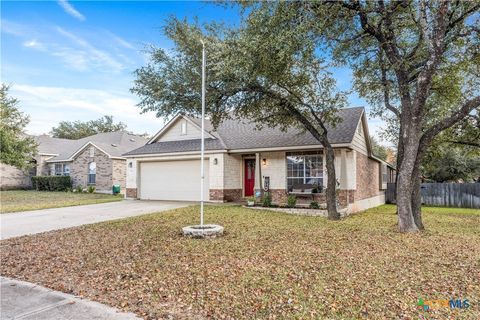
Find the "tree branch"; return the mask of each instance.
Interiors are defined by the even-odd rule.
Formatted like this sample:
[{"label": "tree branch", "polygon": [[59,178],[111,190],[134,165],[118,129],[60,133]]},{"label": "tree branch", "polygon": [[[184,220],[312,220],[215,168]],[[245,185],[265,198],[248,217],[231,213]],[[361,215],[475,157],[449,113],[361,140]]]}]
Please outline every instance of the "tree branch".
[{"label": "tree branch", "polygon": [[480,107],[480,96],[478,96],[465,102],[463,106],[457,111],[450,116],[438,122],[425,131],[421,138],[421,143],[428,144],[432,141],[434,137],[444,130],[452,126],[459,121],[468,116],[469,113],[474,109]]},{"label": "tree branch", "polygon": [[383,58],[383,51],[380,47],[379,52],[380,63],[381,73],[381,80],[384,90],[384,103],[386,108],[394,113],[398,119],[400,118],[400,114],[399,110],[392,105],[391,106],[390,99],[390,91],[388,82],[387,77],[387,72],[385,64]]},{"label": "tree branch", "polygon": [[446,140],[445,142],[462,145],[471,146],[480,148],[480,143],[476,142],[467,141],[453,140]]},{"label": "tree branch", "polygon": [[447,33],[454,28],[460,23],[463,23],[466,18],[471,14],[480,9],[480,4],[478,1],[474,6],[464,12],[457,18],[452,21],[450,21],[453,15],[453,11],[452,14],[450,17],[448,25],[446,27],[445,33]]}]

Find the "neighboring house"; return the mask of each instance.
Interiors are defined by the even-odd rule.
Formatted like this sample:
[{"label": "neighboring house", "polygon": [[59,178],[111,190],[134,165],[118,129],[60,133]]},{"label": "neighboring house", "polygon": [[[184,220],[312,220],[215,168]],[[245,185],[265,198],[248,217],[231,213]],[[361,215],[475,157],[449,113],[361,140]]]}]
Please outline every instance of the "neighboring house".
[{"label": "neighboring house", "polygon": [[[231,119],[225,121],[214,131],[210,122],[206,119],[205,134],[205,199],[212,201],[237,201],[245,197],[254,195],[256,190],[268,189],[275,203],[284,203],[289,193],[308,184],[320,189],[326,185],[327,178],[323,148],[311,134],[297,129],[290,129],[286,132],[272,128],[257,130],[255,124],[247,121]],[[164,200],[177,200],[198,201],[200,197],[200,146],[201,128],[200,119],[177,115],[145,145],[124,155],[127,159],[127,169],[126,196],[130,198]],[[363,108],[349,108],[340,110],[338,114],[343,120],[334,128],[329,129],[329,138],[335,150],[336,159],[335,164],[339,188],[339,199],[342,205],[349,204],[351,211],[358,211],[384,203],[386,184],[394,179],[393,168],[373,156],[369,139],[367,121]],[[325,192],[319,192],[312,197],[320,202],[325,202]]]},{"label": "neighboring house", "polygon": [[[43,136],[37,136],[33,137],[37,143],[37,154],[32,159],[32,165],[30,169],[26,170],[22,170],[12,166],[0,162],[0,189],[4,190],[15,189],[26,189],[31,188],[32,184],[31,181],[31,177],[37,175],[46,175],[50,172],[45,167],[45,160],[55,156],[55,150],[64,148],[62,142],[63,140],[71,142],[71,140],[61,139],[56,139],[45,135]],[[47,145],[43,143],[46,139],[53,139],[59,141],[55,144],[55,148],[49,144]]]},{"label": "neighboring house", "polygon": [[[36,166],[35,175],[67,175],[72,177],[73,187],[94,185],[97,192],[112,192],[112,184],[120,184],[123,191],[125,187],[126,171],[126,161],[122,154],[146,144],[147,140],[143,137],[123,132],[101,133],[76,140],[53,138],[47,135],[42,135],[35,138],[38,144],[38,153],[35,157]],[[27,187],[31,185],[30,178],[33,174],[24,173],[15,169],[24,175],[17,174],[17,185],[22,181]],[[11,173],[5,172],[6,181],[13,180]],[[2,188],[3,184],[3,172],[2,172]]]},{"label": "neighboring house", "polygon": [[30,181],[31,176],[35,175],[36,170],[33,168],[29,170],[22,170],[17,168],[13,166],[2,163],[0,163],[0,190],[21,189],[26,189],[31,187],[31,179]]}]

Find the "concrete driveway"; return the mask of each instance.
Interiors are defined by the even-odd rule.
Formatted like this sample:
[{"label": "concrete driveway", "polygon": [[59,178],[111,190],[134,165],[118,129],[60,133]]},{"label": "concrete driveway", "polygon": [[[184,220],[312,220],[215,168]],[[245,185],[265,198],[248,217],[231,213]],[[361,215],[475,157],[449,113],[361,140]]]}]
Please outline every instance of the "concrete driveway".
[{"label": "concrete driveway", "polygon": [[118,310],[96,302],[85,299],[81,299],[77,297],[56,291],[34,284],[22,281],[1,277],[0,280],[1,289],[0,319],[17,319],[46,320],[51,319],[90,320],[94,319],[101,320],[141,320],[132,313],[125,313]]},{"label": "concrete driveway", "polygon": [[149,201],[131,200],[122,200],[124,201],[88,205],[57,208],[2,214],[0,216],[0,239],[4,239],[54,230],[95,223],[103,221],[112,220],[141,215],[149,213],[164,211],[187,206],[193,204],[184,202]]}]

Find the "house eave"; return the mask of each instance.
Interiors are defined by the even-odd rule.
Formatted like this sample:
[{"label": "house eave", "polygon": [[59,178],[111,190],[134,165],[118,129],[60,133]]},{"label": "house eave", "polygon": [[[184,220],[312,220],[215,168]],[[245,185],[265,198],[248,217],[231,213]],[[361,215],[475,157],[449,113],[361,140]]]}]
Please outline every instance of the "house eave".
[{"label": "house eave", "polygon": [[[295,146],[283,147],[253,148],[239,149],[231,150],[228,152],[234,154],[241,153],[250,153],[261,152],[284,151],[296,150],[315,149],[323,149],[323,145],[317,144],[319,145],[307,145]],[[338,144],[332,144],[333,149],[334,148],[350,148],[351,150],[351,144],[349,143],[340,143]]]},{"label": "house eave", "polygon": [[[200,151],[189,151],[185,152],[180,152],[160,153],[142,154],[128,155],[124,155],[125,159],[146,158],[158,157],[177,156],[192,155],[196,155],[200,154]],[[225,150],[207,150],[206,149],[205,154],[226,153],[229,151]]]},{"label": "house eave", "polygon": [[[205,153],[208,154],[218,153],[241,154],[247,153],[266,152],[283,151],[300,150],[323,149],[323,145],[303,145],[301,146],[278,147],[264,148],[257,148],[239,149],[229,150],[225,149],[213,150],[206,150]],[[192,155],[196,155],[200,153],[200,151],[188,151],[184,152],[155,153],[144,154],[124,155],[124,157],[128,159],[141,158],[159,157],[168,156],[175,156]],[[337,144],[332,144],[332,148],[345,148],[352,149],[350,143],[341,143]]]},{"label": "house eave", "polygon": [[44,162],[49,163],[58,163],[71,162],[74,160],[72,159],[59,159],[55,160],[47,160]]},{"label": "house eave", "polygon": [[38,155],[41,156],[57,156],[60,154],[47,153],[43,153],[39,152]]}]

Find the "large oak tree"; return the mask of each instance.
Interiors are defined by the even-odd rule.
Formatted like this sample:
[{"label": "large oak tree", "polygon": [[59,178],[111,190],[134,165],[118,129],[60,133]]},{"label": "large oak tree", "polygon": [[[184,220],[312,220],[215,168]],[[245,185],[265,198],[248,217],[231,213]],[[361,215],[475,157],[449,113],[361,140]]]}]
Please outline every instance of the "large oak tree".
[{"label": "large oak tree", "polygon": [[295,23],[308,26],[309,32],[317,36],[319,49],[325,54],[331,54],[332,59],[338,63],[350,66],[354,72],[354,88],[375,107],[376,114],[387,117],[391,124],[398,124],[397,189],[398,223],[401,232],[414,232],[424,228],[421,217],[420,179],[420,165],[427,149],[437,135],[462,120],[480,106],[479,86],[480,82],[479,1],[428,1],[424,0],[386,1],[370,1],[346,0],[340,1],[306,2],[240,2],[250,8],[245,13],[262,11],[270,15],[271,20],[281,24]]},{"label": "large oak tree", "polygon": [[327,182],[327,208],[330,219],[339,219],[336,204],[336,180],[333,149],[328,139],[328,127],[334,126],[338,120],[335,112],[346,103],[344,94],[335,90],[335,82],[324,68],[323,62],[315,52],[314,40],[305,25],[294,23],[280,24],[267,13],[259,11],[251,13],[238,29],[230,30],[218,25],[208,25],[202,26],[172,19],[165,29],[165,33],[175,43],[175,48],[171,53],[161,49],[152,49],[150,64],[136,71],[135,87],[131,90],[142,98],[139,105],[143,111],[155,111],[158,116],[170,117],[178,113],[198,115],[200,111],[200,95],[201,81],[200,74],[202,45],[201,40],[205,41],[207,50],[207,84],[206,107],[208,115],[215,126],[228,117],[239,117],[249,119],[257,123],[259,128],[263,126],[279,127],[284,130],[293,125],[311,133],[324,148],[326,154]]}]

